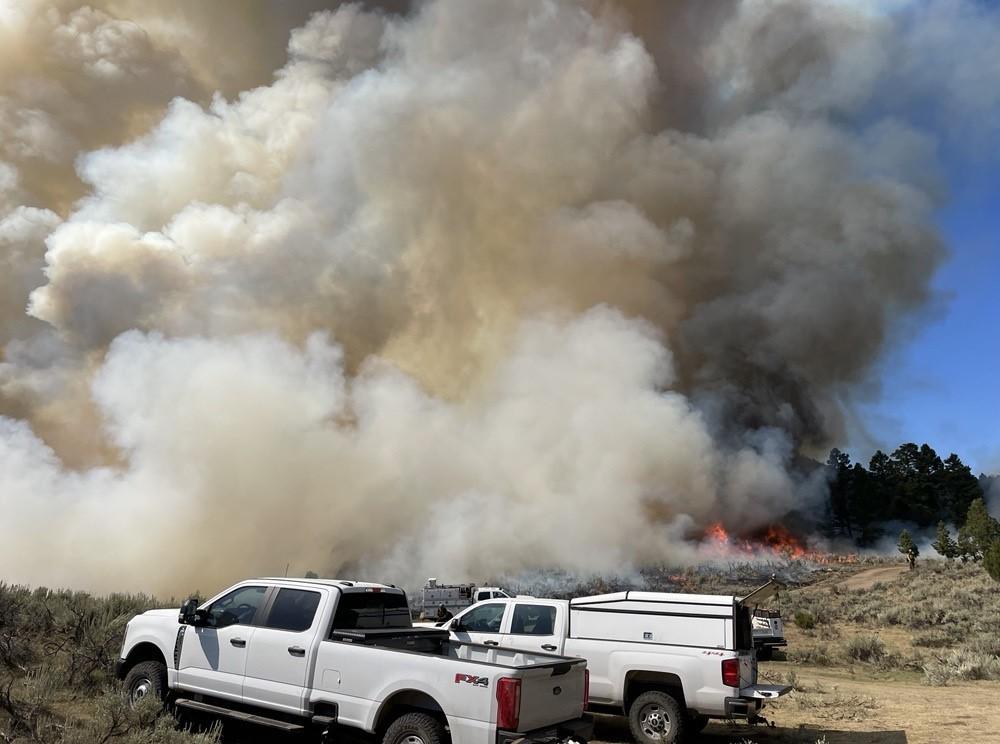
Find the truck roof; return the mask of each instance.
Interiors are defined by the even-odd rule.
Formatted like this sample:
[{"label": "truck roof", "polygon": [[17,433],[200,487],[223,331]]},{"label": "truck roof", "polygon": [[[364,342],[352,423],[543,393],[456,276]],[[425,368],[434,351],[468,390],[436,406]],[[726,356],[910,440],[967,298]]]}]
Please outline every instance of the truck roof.
[{"label": "truck roof", "polygon": [[399,587],[384,584],[351,580],[337,579],[319,579],[288,577],[259,577],[255,580],[278,584],[305,584],[335,587],[343,590],[376,588],[391,591],[404,592]]},{"label": "truck roof", "polygon": [[575,598],[571,600],[570,605],[575,606],[624,601],[637,601],[724,606],[732,606],[740,598],[730,595],[681,594],[677,593],[649,592],[629,590],[615,593]]}]

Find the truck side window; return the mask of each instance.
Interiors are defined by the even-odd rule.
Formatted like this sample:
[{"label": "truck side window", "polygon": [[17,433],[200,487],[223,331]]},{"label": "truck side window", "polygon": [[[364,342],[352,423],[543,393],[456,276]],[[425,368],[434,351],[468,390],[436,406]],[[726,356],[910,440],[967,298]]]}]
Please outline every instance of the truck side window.
[{"label": "truck side window", "polygon": [[510,634],[527,635],[552,635],[554,631],[556,607],[526,604],[517,604],[515,607],[510,630]]},{"label": "truck side window", "polygon": [[321,596],[318,592],[286,588],[281,588],[278,593],[265,621],[263,627],[294,632],[301,632],[311,627]]},{"label": "truck side window", "polygon": [[492,603],[476,607],[464,614],[461,618],[461,627],[463,631],[496,633],[500,631],[505,605],[501,603]]},{"label": "truck side window", "polygon": [[236,589],[219,598],[209,606],[208,611],[211,626],[223,626],[235,624],[247,625],[251,624],[264,599],[267,590],[266,586],[244,586]]}]

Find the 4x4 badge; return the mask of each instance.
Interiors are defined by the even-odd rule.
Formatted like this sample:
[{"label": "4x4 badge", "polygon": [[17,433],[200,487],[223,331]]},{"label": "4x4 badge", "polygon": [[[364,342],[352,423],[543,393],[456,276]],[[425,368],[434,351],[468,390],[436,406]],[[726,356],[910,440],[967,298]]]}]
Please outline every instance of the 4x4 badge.
[{"label": "4x4 badge", "polygon": [[454,683],[467,683],[477,687],[487,688],[489,685],[489,678],[460,673],[456,673]]}]

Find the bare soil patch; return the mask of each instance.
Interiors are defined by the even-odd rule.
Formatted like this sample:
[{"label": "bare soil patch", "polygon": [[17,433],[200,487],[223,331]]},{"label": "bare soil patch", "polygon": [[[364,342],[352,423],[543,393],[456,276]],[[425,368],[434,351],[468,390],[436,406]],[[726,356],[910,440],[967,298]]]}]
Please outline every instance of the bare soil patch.
[{"label": "bare soil patch", "polygon": [[855,574],[836,580],[835,585],[852,590],[863,590],[870,589],[877,584],[892,581],[908,570],[907,565],[892,565],[863,570]]}]

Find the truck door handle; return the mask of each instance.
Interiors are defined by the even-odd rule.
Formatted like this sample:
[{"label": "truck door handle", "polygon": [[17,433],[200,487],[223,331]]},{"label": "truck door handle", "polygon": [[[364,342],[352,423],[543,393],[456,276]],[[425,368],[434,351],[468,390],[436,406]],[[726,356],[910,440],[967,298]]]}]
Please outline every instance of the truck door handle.
[{"label": "truck door handle", "polygon": [[246,640],[238,638],[231,638],[230,642],[232,646],[240,648],[246,648]]},{"label": "truck door handle", "polygon": [[305,656],[305,649],[301,647],[297,646],[288,646],[288,651],[292,656],[301,657]]},{"label": "truck door handle", "polygon": [[484,645],[495,646],[499,646],[499,641],[487,640],[485,642],[484,640]]},{"label": "truck door handle", "polygon": [[544,650],[549,651],[555,651],[557,650],[557,646],[552,644],[544,644],[540,647]]}]

